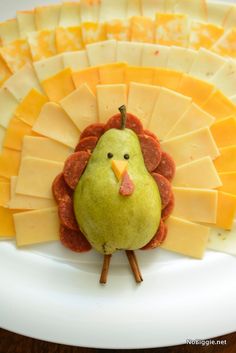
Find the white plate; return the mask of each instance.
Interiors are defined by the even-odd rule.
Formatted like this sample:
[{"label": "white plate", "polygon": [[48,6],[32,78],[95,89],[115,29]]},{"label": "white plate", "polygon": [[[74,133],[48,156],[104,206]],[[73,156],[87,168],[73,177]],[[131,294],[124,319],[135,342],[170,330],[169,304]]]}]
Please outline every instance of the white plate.
[{"label": "white plate", "polygon": [[[124,254],[115,254],[112,260],[108,285],[102,286],[98,283],[102,260],[101,256],[92,252],[87,254],[74,254],[55,243],[25,250],[17,250],[13,242],[0,242],[0,326],[14,332],[40,339],[72,345],[102,348],[147,348],[173,345],[185,343],[187,339],[208,338],[236,331],[236,257],[208,251],[203,261],[189,259],[160,250],[145,252],[138,252],[139,261],[145,281],[140,285],[135,284]],[[6,19],[12,17],[18,9],[29,9],[34,6],[49,3],[57,3],[57,1],[33,0],[8,0],[1,3],[1,18]]]}]

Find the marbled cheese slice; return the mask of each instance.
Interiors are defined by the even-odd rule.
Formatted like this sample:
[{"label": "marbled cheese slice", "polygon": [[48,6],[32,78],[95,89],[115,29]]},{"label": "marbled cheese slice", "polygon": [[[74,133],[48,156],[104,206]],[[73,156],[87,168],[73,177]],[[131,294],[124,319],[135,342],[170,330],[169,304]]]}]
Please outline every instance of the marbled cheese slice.
[{"label": "marbled cheese slice", "polygon": [[154,21],[149,18],[144,17],[140,16],[135,16],[131,18],[131,41],[136,42],[150,43],[154,43],[155,41],[155,26]]},{"label": "marbled cheese slice", "polygon": [[11,71],[11,72],[15,73],[25,65],[32,62],[32,59],[30,49],[28,43],[25,39],[19,39],[4,46],[4,47],[0,48],[0,53],[2,57]]},{"label": "marbled cheese slice", "polygon": [[106,35],[108,40],[110,39],[114,39],[120,41],[129,41],[131,35],[130,22],[129,20],[113,19],[115,20],[110,20],[106,22]]},{"label": "marbled cheese slice", "polygon": [[79,50],[83,49],[84,45],[83,43],[82,32],[81,26],[76,26],[72,27],[65,27],[67,28],[62,27],[58,27],[56,30],[56,44],[57,52],[59,53],[70,52]]},{"label": "marbled cheese slice", "polygon": [[42,31],[28,33],[27,37],[30,48],[33,61],[37,61],[42,60],[55,55],[57,54],[56,45],[55,35],[55,31],[54,30],[50,30],[44,29],[46,30],[40,30]]},{"label": "marbled cheese slice", "polygon": [[221,38],[224,33],[224,28],[220,26],[217,26],[211,23],[204,23],[196,21],[192,21],[191,25],[190,34],[189,47],[197,50],[202,47],[207,49],[211,48],[214,44],[216,42]]},{"label": "marbled cheese slice", "polygon": [[88,44],[106,40],[106,26],[104,23],[92,22],[82,22],[81,26],[82,30],[82,34],[83,42],[85,45]]}]

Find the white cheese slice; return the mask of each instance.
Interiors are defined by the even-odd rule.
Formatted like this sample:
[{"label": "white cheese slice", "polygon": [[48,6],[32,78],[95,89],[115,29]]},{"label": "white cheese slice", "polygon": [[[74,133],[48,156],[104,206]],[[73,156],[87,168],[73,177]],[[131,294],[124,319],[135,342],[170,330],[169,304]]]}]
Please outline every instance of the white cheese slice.
[{"label": "white cheese slice", "polygon": [[27,33],[31,32],[36,31],[35,20],[35,16],[34,11],[18,11],[16,17],[17,15],[17,21],[19,29],[20,37],[21,38],[23,39],[27,37]]},{"label": "white cheese slice", "polygon": [[213,84],[215,84],[225,95],[229,97],[235,94],[236,92],[236,64],[234,60],[231,59],[225,63],[216,73],[211,80]]},{"label": "white cheese slice", "polygon": [[129,91],[127,111],[133,114],[139,118],[142,122],[145,128],[147,127],[151,118],[154,107],[157,99],[160,92],[160,88],[156,86],[149,85],[136,83],[132,82],[130,85]]},{"label": "white cheese slice", "polygon": [[178,93],[168,89],[162,87],[154,108],[151,118],[149,126],[148,126],[150,130],[157,134],[158,138],[162,140],[166,137],[173,126],[181,117],[189,107],[191,103],[191,98],[182,95]]},{"label": "white cheese slice", "polygon": [[80,4],[76,2],[65,2],[63,3],[62,3],[59,21],[59,26],[62,27],[72,27],[80,25],[81,22],[80,17]]},{"label": "white cheese slice", "polygon": [[18,39],[20,39],[20,35],[17,20],[15,19],[11,19],[0,23],[0,42],[2,46],[6,45]]},{"label": "white cheese slice", "polygon": [[115,19],[122,19],[126,18],[127,12],[127,5],[128,1],[126,0],[118,0],[120,1],[114,0],[101,0],[100,10],[99,15],[99,22],[104,22],[109,21]]},{"label": "white cheese slice", "polygon": [[142,15],[145,17],[149,17],[153,19],[153,20],[155,19],[155,15],[157,12],[164,13],[165,11],[165,6],[166,0],[157,0],[159,1],[153,0],[141,0],[141,7]]},{"label": "white cheese slice", "polygon": [[220,56],[216,54],[211,51],[201,47],[189,72],[190,75],[195,76],[199,78],[204,80],[209,81],[226,62],[227,60],[221,56]]},{"label": "white cheese slice", "polygon": [[171,46],[170,49],[168,58],[167,67],[168,68],[180,71],[185,73],[189,72],[191,68],[193,63],[197,56],[197,51],[190,49],[183,48],[181,47]]},{"label": "white cheese slice", "polygon": [[35,18],[36,28],[38,31],[46,29],[47,30],[52,30],[58,27],[59,23],[61,7],[61,5],[49,5],[51,6],[46,6],[36,7],[35,10]]},{"label": "white cheese slice", "polygon": [[170,47],[156,44],[152,44],[144,43],[142,52],[141,61],[141,66],[158,67],[163,67],[163,68],[167,66],[168,58],[170,50]]},{"label": "white cheese slice", "polygon": [[20,102],[24,99],[29,92],[34,88],[35,89],[41,93],[43,93],[41,87],[34,70],[32,66],[33,65],[27,64],[21,69],[13,75],[5,82],[3,87],[7,88],[14,97]]},{"label": "white cheese slice", "polygon": [[116,60],[116,50],[117,44],[116,40],[108,40],[106,41],[89,44],[86,47],[90,66],[102,65],[105,64],[114,63]]},{"label": "white cheese slice", "polygon": [[231,231],[211,227],[209,239],[207,246],[208,249],[214,250],[227,253],[232,255],[236,255],[236,220]]},{"label": "white cheese slice", "polygon": [[100,0],[80,0],[81,18],[81,22],[98,22],[99,18],[100,4]]},{"label": "white cheese slice", "polygon": [[63,70],[64,68],[63,58],[62,55],[57,55],[55,56],[50,58],[35,62],[33,65],[39,80],[41,82],[55,75]]},{"label": "white cheese slice", "polygon": [[69,147],[74,148],[77,144],[79,139],[79,135],[80,135],[78,130],[70,118],[60,106],[61,105],[51,102],[44,105],[38,118],[36,122],[33,127],[33,131],[57,141]]},{"label": "white cheese slice", "polygon": [[47,242],[55,241],[59,240],[59,230],[60,224],[58,216],[58,211],[57,207],[40,210],[36,210],[14,214],[14,221],[16,232],[16,242],[18,247]]},{"label": "white cheese slice", "polygon": [[80,50],[82,51],[78,51],[65,53],[63,55],[64,68],[69,68],[73,71],[75,72],[83,69],[88,67],[89,65],[88,57],[87,55],[87,51],[83,50]]},{"label": "white cheese slice", "polygon": [[170,154],[173,158],[177,166],[187,163],[205,156],[209,156],[213,160],[220,155],[220,154],[209,128],[203,128],[193,132],[179,136],[161,143],[163,150]]},{"label": "white cheese slice", "polygon": [[5,137],[6,131],[6,129],[1,126],[0,127],[0,154],[2,152],[3,142]]},{"label": "white cheese slice", "polygon": [[205,1],[195,1],[183,0],[179,0],[177,1],[174,9],[175,13],[184,13],[189,15],[190,17],[191,18],[203,21],[207,21],[207,9]]},{"label": "white cheese slice", "polygon": [[228,14],[231,10],[233,6],[231,3],[219,2],[213,1],[215,2],[209,2],[209,1],[205,4],[207,5],[208,17],[208,21],[209,23],[213,23],[217,25],[223,26],[224,25],[224,21]]},{"label": "white cheese slice", "polygon": [[128,1],[127,8],[127,18],[130,18],[134,16],[141,16],[141,7],[140,0],[126,0]]},{"label": "white cheese slice", "polygon": [[195,222],[216,223],[217,215],[217,210],[218,192],[215,190],[193,188],[173,187],[173,191],[175,200],[175,206],[173,212],[173,216],[179,217],[185,219]]},{"label": "white cheese slice", "polygon": [[123,84],[114,84],[112,85],[97,85],[97,99],[99,118],[99,122],[105,122],[111,117],[119,112],[118,108],[122,106],[127,104],[127,85]]},{"label": "white cheese slice", "polygon": [[209,228],[192,222],[171,216],[166,222],[168,229],[168,235],[165,241],[161,246],[161,248],[188,256],[200,259],[204,256],[204,254],[209,236]]},{"label": "white cheese slice", "polygon": [[1,88],[0,91],[0,104],[1,110],[0,121],[0,125],[5,128],[7,128],[10,120],[13,116],[16,109],[18,105],[18,103],[15,97],[5,88]]},{"label": "white cheese slice", "polygon": [[117,54],[116,61],[119,62],[126,62],[130,65],[135,66],[141,66],[143,43],[133,42],[118,41],[117,44]]},{"label": "white cheese slice", "polygon": [[186,164],[184,164],[176,168],[175,176],[172,182],[174,186],[181,187],[198,188],[207,189],[211,189],[219,187],[223,184],[222,183],[213,162],[209,156],[207,156],[196,160]]},{"label": "white cheese slice", "polygon": [[95,96],[86,83],[85,83],[80,86],[73,92],[62,100],[60,102],[61,106],[71,119],[77,128],[82,131],[89,125],[97,122],[98,120],[97,104],[97,100]]},{"label": "white cheese slice", "polygon": [[29,195],[30,196],[45,198],[49,199],[53,199],[52,190],[52,184],[57,175],[61,173],[64,167],[64,163],[51,161],[32,157],[25,157],[21,162],[19,173],[15,190],[17,194]]},{"label": "white cheese slice", "polygon": [[38,197],[29,196],[25,195],[17,194],[16,191],[16,186],[18,177],[13,176],[15,177],[11,177],[11,194],[9,204],[8,202],[8,207],[11,209],[26,210],[47,208],[56,206],[55,200]]}]

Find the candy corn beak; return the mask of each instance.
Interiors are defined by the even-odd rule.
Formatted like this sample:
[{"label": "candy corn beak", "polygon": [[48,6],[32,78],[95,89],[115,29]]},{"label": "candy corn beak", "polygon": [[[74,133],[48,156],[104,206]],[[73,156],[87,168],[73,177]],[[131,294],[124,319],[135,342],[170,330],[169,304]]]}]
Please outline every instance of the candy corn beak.
[{"label": "candy corn beak", "polygon": [[112,160],[112,168],[115,175],[118,181],[120,181],[127,170],[128,164],[128,162],[127,161],[119,160]]}]

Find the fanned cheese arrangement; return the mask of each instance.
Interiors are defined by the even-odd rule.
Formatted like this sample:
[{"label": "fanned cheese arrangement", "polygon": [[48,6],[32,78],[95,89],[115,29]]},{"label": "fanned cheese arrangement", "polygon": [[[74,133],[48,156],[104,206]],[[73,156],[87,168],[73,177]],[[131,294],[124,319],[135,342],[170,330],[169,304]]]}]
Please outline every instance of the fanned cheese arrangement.
[{"label": "fanned cheese arrangement", "polygon": [[[207,248],[236,256],[236,60],[236,5],[193,0],[81,0],[38,7],[29,11],[17,11],[16,18],[0,23],[0,205],[0,237],[2,241],[15,240],[18,248],[37,244],[60,241],[73,251],[86,251],[93,247],[105,255],[101,283],[105,283],[110,257],[114,249],[125,249],[137,282],[142,279],[133,250],[158,247],[192,258],[202,259]],[[87,214],[94,214],[85,196],[89,178],[89,172],[103,151],[111,168],[104,174],[120,185],[116,197],[124,197],[114,207],[121,211],[125,206],[135,220],[135,208],[129,203],[139,189],[130,152],[123,153],[123,160],[113,158],[114,151],[133,150],[136,145],[144,164],[136,170],[145,169],[145,177],[154,180],[153,198],[140,193],[139,199],[147,197],[157,211],[154,222],[151,210],[147,222],[140,212],[135,221],[138,229],[151,229],[145,239],[143,230],[138,243],[119,241],[114,246],[108,237],[100,246],[94,238],[100,223],[92,223]],[[113,216],[114,227],[121,235],[123,228]],[[100,198],[87,191],[99,208],[101,204]],[[110,184],[105,182],[98,189],[106,194]],[[130,145],[125,142],[126,134],[133,141]],[[112,131],[117,133],[117,140],[113,140]],[[130,223],[123,214],[123,223]],[[135,227],[126,230],[131,234]],[[105,224],[100,227],[104,234]],[[73,220],[68,220],[71,211]],[[144,189],[148,196],[148,185]],[[147,216],[149,207],[145,207]]]}]

